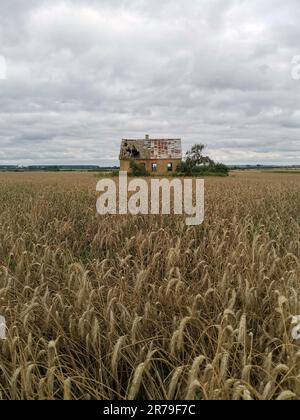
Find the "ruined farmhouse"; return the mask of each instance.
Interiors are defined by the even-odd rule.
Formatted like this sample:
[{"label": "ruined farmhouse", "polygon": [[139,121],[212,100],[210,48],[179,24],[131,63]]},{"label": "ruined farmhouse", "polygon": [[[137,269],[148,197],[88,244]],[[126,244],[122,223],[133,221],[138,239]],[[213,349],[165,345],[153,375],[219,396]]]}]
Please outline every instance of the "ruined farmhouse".
[{"label": "ruined farmhouse", "polygon": [[182,152],[181,139],[151,139],[147,134],[144,139],[123,139],[121,144],[120,157],[119,155],[120,163],[120,170],[130,172],[130,164],[131,160],[135,160],[138,163],[144,165],[148,173],[156,173],[161,175],[176,172],[177,166],[182,162]]}]

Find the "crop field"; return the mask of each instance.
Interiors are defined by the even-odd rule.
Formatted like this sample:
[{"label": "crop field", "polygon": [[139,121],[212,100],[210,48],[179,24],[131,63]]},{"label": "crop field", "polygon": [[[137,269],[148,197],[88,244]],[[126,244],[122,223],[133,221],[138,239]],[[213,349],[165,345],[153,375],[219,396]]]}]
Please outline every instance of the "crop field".
[{"label": "crop field", "polygon": [[0,399],[160,399],[239,400],[300,399],[300,340],[295,339],[295,317],[300,315],[300,174],[255,172],[232,173],[228,178],[210,178],[205,181],[206,207],[205,222],[201,226],[187,227],[183,216],[100,216],[96,214],[96,174],[89,173],[0,173],[0,314],[6,318],[6,340],[0,340]]}]

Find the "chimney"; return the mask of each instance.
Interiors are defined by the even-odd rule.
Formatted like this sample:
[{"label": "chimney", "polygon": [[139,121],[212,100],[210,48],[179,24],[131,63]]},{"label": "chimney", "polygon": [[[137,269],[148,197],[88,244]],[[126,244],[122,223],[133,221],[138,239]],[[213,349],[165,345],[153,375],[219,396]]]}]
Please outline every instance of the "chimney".
[{"label": "chimney", "polygon": [[145,136],[146,141],[147,140],[149,140],[149,135],[147,133]]}]

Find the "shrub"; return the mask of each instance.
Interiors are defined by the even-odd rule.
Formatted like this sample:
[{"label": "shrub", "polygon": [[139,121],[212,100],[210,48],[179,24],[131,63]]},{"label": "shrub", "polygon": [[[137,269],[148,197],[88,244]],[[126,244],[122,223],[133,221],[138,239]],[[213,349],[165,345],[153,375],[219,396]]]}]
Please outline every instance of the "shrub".
[{"label": "shrub", "polygon": [[221,163],[218,163],[214,165],[215,172],[220,173],[222,173],[228,175],[229,173],[229,169],[226,165]]},{"label": "shrub", "polygon": [[130,165],[131,172],[130,175],[133,176],[138,176],[142,177],[149,176],[149,174],[147,171],[145,166],[136,162],[135,160],[131,160]]},{"label": "shrub", "polygon": [[203,150],[205,149],[205,145],[201,144],[195,144],[186,154],[185,160],[177,167],[177,173],[190,176],[213,175],[226,176],[229,174],[229,170],[225,164],[219,163],[216,164],[209,156],[203,156]]},{"label": "shrub", "polygon": [[176,171],[179,174],[191,175],[192,173],[191,167],[186,163],[188,162],[183,161],[177,166]]},{"label": "shrub", "polygon": [[206,165],[200,165],[192,167],[186,162],[182,162],[177,168],[177,174],[179,174],[191,176],[214,175],[223,176],[228,176],[229,172],[229,170],[227,166],[221,163],[213,164],[205,166]]}]

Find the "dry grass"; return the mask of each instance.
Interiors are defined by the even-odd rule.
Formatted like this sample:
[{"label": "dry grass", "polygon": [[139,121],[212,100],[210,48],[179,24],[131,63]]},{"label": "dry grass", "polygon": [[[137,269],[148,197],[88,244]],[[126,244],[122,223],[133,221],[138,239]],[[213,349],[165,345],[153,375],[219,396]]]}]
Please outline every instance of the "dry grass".
[{"label": "dry grass", "polygon": [[6,317],[8,328],[8,339],[0,342],[0,399],[186,399],[300,399],[300,347],[292,340],[290,315],[300,315],[300,184],[298,175],[250,173],[245,172],[226,179],[208,179],[206,190],[206,219],[203,226],[187,228],[182,217],[98,217],[95,212],[95,175],[88,174],[0,174],[0,314]]}]

